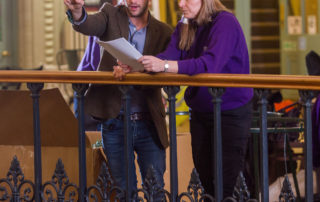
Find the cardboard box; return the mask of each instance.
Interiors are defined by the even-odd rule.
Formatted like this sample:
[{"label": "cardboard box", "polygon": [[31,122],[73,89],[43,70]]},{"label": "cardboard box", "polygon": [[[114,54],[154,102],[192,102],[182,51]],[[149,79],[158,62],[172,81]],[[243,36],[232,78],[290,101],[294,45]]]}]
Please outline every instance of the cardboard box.
[{"label": "cardboard box", "polygon": [[[69,107],[64,100],[58,89],[42,90],[39,97],[40,118],[40,128],[42,151],[42,178],[43,182],[50,181],[54,173],[58,159],[61,158],[67,175],[72,183],[78,184],[79,173],[78,141],[78,122]],[[19,160],[22,171],[26,179],[34,181],[34,160],[33,141],[34,137],[33,130],[33,105],[30,91],[0,91],[0,153],[1,157],[0,178],[5,178],[9,169],[14,156]],[[86,135],[87,171],[87,184],[92,185],[95,181],[98,172],[95,166],[97,161],[101,161],[100,151],[92,149],[91,146],[100,136],[99,134],[93,134],[91,135]]]}]

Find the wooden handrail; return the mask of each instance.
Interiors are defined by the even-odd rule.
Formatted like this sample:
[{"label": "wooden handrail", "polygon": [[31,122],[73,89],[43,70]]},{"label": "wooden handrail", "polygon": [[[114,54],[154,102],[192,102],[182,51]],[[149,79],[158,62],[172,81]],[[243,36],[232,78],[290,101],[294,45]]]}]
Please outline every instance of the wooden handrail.
[{"label": "wooden handrail", "polygon": [[85,83],[106,84],[129,85],[146,85],[169,86],[197,86],[220,87],[245,87],[260,88],[283,89],[293,89],[316,90],[320,90],[320,77],[316,76],[284,75],[277,75],[255,74],[246,75],[240,74],[201,74],[193,76],[183,75],[168,73],[147,74],[145,73],[133,73],[127,74],[124,80],[119,81],[114,78],[111,72],[94,72],[56,71],[0,71],[0,82],[45,83]]}]

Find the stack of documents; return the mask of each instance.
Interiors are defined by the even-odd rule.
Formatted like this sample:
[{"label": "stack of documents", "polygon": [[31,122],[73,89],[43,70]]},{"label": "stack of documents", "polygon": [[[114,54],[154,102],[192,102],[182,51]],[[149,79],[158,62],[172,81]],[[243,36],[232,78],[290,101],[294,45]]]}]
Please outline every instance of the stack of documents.
[{"label": "stack of documents", "polygon": [[144,68],[142,64],[137,61],[138,59],[142,57],[141,53],[132,46],[124,37],[113,40],[104,42],[105,41],[96,40],[97,43],[103,47],[107,51],[115,58],[122,62],[124,64],[128,65],[133,68],[132,69],[133,72],[137,71],[141,71],[145,69]]}]

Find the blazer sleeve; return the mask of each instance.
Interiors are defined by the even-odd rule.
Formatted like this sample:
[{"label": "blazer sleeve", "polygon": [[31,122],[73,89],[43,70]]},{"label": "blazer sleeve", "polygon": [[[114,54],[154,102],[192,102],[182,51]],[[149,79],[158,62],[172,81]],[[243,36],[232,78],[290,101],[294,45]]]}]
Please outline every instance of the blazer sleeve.
[{"label": "blazer sleeve", "polygon": [[74,30],[83,34],[86,35],[101,37],[104,33],[107,28],[108,25],[109,15],[115,8],[110,4],[109,3],[105,3],[97,13],[89,15],[87,13],[87,18],[84,22],[79,25],[73,25]]}]

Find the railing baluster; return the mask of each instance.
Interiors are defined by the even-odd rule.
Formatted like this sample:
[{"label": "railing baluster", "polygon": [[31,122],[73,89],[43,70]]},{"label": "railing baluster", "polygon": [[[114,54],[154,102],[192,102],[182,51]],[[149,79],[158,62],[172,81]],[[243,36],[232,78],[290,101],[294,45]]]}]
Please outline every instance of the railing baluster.
[{"label": "railing baluster", "polygon": [[41,151],[41,147],[40,126],[40,118],[39,103],[40,91],[43,89],[44,85],[43,83],[28,83],[27,85],[28,89],[30,89],[32,93],[31,96],[33,100],[33,118],[34,138],[34,162],[35,192],[35,200],[36,202],[40,202],[41,200],[42,179],[42,170]]},{"label": "railing baluster", "polygon": [[133,178],[133,174],[134,170],[133,167],[134,163],[133,152],[133,140],[132,133],[130,129],[131,124],[130,115],[131,98],[130,91],[132,88],[132,86],[121,86],[119,87],[122,93],[122,98],[124,105],[124,138],[125,150],[126,170],[126,200],[127,202],[131,201],[131,197],[133,196],[133,189],[132,185],[134,180]]},{"label": "railing baluster", "polygon": [[[265,88],[275,88],[280,89],[284,88],[301,89],[300,95],[304,102],[304,120],[305,124],[304,128],[305,142],[304,148],[305,156],[305,191],[306,197],[305,201],[313,201],[312,146],[312,135],[311,108],[312,90],[319,90],[319,79],[312,76],[290,76],[286,75],[280,76],[275,79],[266,75],[220,75],[211,74],[192,77],[184,75],[171,75],[170,78],[166,75],[160,74],[152,75],[152,80],[149,74],[146,80],[141,82],[146,75],[138,74],[130,74],[123,83],[118,83],[114,78],[110,72],[103,72],[98,75],[91,73],[79,73],[45,72],[38,73],[27,72],[12,72],[2,71],[1,76],[2,82],[43,82],[47,83],[58,82],[80,82],[78,81],[111,85],[187,85],[208,86],[211,94],[213,95],[214,113],[213,149],[214,161],[212,162],[214,171],[215,197],[217,201],[221,202],[223,195],[222,155],[221,118],[221,97],[223,93],[223,89],[212,86],[242,87]],[[39,202],[44,191],[44,185],[42,185],[42,171],[40,121],[40,109],[39,104],[40,92],[45,84],[41,83],[27,83],[27,87],[30,89],[33,102],[34,154],[34,174],[35,182],[33,187],[34,201]],[[269,201],[268,167],[268,145],[267,122],[267,96],[270,90],[262,89],[257,90],[260,99],[259,106],[260,116],[260,166],[261,198],[263,202]],[[85,84],[73,84],[73,88],[77,91],[77,99],[79,99],[79,164],[79,177],[80,185],[78,197],[80,202],[85,202],[87,190],[86,185],[86,155],[84,125],[84,93],[88,86]],[[133,148],[129,114],[130,108],[130,86],[123,86],[124,90],[122,98],[125,104],[124,109],[125,114],[124,119],[124,124],[126,152],[127,182],[126,200],[131,201],[136,198],[132,198],[133,166]],[[171,201],[176,201],[177,192],[178,192],[176,140],[175,115],[175,109],[174,105],[176,92],[168,98],[170,105],[170,127],[171,149],[170,153],[171,163],[171,189],[172,195],[169,196]],[[18,196],[20,192],[12,192],[13,200],[23,200]],[[31,193],[28,188],[25,192]],[[65,195],[61,195],[62,201]],[[86,80],[81,80],[86,76]]]},{"label": "railing baluster", "polygon": [[176,94],[180,91],[180,87],[176,86],[167,86],[169,87],[164,87],[164,91],[166,92],[168,96],[169,108],[169,126],[170,146],[170,183],[171,201],[174,202],[177,200],[178,192],[178,179],[177,158],[177,147],[176,126],[176,109],[175,111]]},{"label": "railing baluster", "polygon": [[79,114],[78,119],[78,129],[79,129],[78,133],[79,137],[78,136],[79,142],[79,193],[79,201],[82,202],[86,201],[85,197],[86,193],[87,180],[86,167],[86,147],[85,135],[84,118],[84,94],[88,88],[88,84],[72,84],[72,88],[76,93],[76,98],[78,102],[78,109],[77,109]]},{"label": "railing baluster", "polygon": [[313,97],[313,91],[301,90],[303,91],[299,91],[300,97],[301,97],[303,101],[304,115],[304,137],[305,141],[304,146],[304,150],[305,172],[305,201],[308,202],[313,202],[313,176],[312,155],[312,128],[311,113],[311,109],[312,105],[311,101]]},{"label": "railing baluster", "polygon": [[213,154],[214,158],[214,162],[212,162],[212,163],[214,170],[214,177],[215,197],[216,201],[218,202],[222,201],[223,197],[223,187],[222,156],[222,147],[221,126],[221,103],[222,101],[221,96],[222,96],[224,92],[224,88],[209,88],[209,91],[213,98],[212,103],[213,101],[214,109],[214,132],[213,137],[215,138],[211,138],[212,142],[212,148],[214,148],[214,152]]},{"label": "railing baluster", "polygon": [[268,168],[268,144],[267,123],[267,103],[268,105],[267,97],[270,92],[270,90],[266,89],[257,89],[256,92],[259,98],[260,122],[260,166],[261,172],[260,170],[261,184],[261,201],[264,202],[269,202],[269,189]]}]

